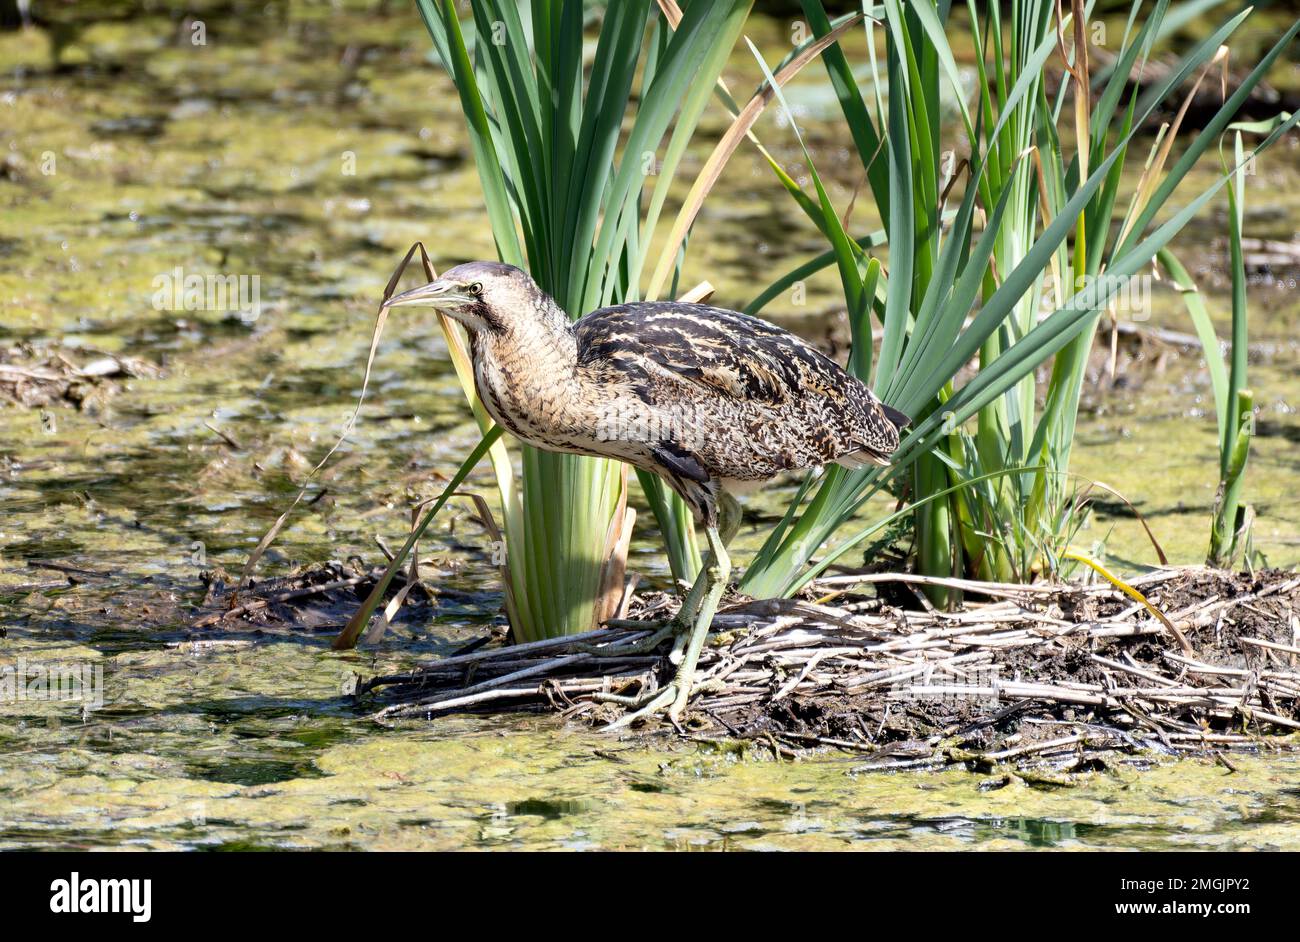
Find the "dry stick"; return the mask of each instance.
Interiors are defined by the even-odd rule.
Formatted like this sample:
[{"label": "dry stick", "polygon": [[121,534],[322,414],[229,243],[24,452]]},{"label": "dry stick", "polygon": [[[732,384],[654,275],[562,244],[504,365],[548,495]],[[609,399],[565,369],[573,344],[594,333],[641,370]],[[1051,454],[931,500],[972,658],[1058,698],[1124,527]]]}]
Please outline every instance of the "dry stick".
[{"label": "dry stick", "polygon": [[776,733],[778,737],[816,743],[842,749],[865,752],[875,752],[877,748],[867,743],[802,733],[781,731]]},{"label": "dry stick", "polygon": [[585,654],[573,654],[554,661],[549,661],[464,688],[456,692],[438,695],[419,701],[419,706],[432,706],[444,701],[499,688],[515,681],[534,676],[590,659],[591,655]]},{"label": "dry stick", "polygon": [[1243,643],[1268,649],[1291,653],[1292,654],[1300,654],[1300,647],[1288,645],[1253,638],[1241,637],[1238,639]]},{"label": "dry stick", "polygon": [[[395,688],[394,698],[407,702],[433,695],[438,691],[454,686],[457,692],[464,691],[465,678],[470,676],[496,680],[525,668],[545,667],[545,675],[553,680],[568,681],[596,680],[579,674],[563,678],[556,671],[551,659],[532,659],[491,664],[469,672],[457,672],[424,677],[418,683],[406,683]],[[640,672],[654,666],[659,657],[628,656],[624,657],[610,657],[602,664],[615,676],[635,667]]]},{"label": "dry stick", "polygon": [[941,768],[950,762],[947,758],[942,756],[929,756],[915,759],[900,759],[891,761],[886,758],[879,761],[870,762],[851,768],[851,772],[891,770],[908,770],[929,767]]},{"label": "dry stick", "polygon": [[1261,718],[1272,723],[1293,729],[1300,730],[1300,722],[1252,707],[1226,700],[1226,698],[1221,697],[1216,699],[1225,705],[1231,707],[1234,712],[1240,713],[1250,718]]},{"label": "dry stick", "polygon": [[1257,742],[1257,738],[1236,734],[1227,734],[1203,732],[1195,733],[1169,733],[1168,738],[1174,741],[1196,739],[1212,743],[1232,743],[1253,744]]},{"label": "dry stick", "polygon": [[[603,641],[633,641],[649,635],[650,631],[632,632],[622,629],[597,629],[590,632],[511,645],[507,648],[501,648],[484,651],[477,651],[440,660],[433,666],[440,670],[477,664],[487,660],[507,656],[518,658],[526,655],[570,646],[580,643],[593,643]],[[379,686],[407,682],[418,682],[424,674],[422,670],[409,673],[375,677],[359,688],[359,693]]]},{"label": "dry stick", "polygon": [[241,450],[242,446],[233,436],[210,423],[205,421],[203,425],[223,440],[228,446],[234,450]]},{"label": "dry stick", "polygon": [[46,569],[60,572],[70,575],[77,575],[98,578],[111,578],[112,574],[110,573],[86,569],[53,561],[46,561],[29,559],[26,563],[28,568]]},{"label": "dry stick", "polygon": [[1162,676],[1137,667],[1108,659],[1094,654],[1089,656],[1092,661],[1122,672],[1129,673],[1157,683],[1169,686],[1176,686],[1176,682]]},{"label": "dry stick", "polygon": [[1090,738],[1099,738],[1095,736],[1091,737],[1081,734],[1039,743],[992,752],[979,753],[978,758],[991,761],[1000,761],[1010,758],[1053,750],[1080,743]]},{"label": "dry stick", "polygon": [[817,585],[852,585],[896,582],[919,585],[928,585],[953,588],[998,597],[1016,597],[1028,595],[1055,594],[1060,592],[1060,587],[1035,584],[1017,586],[949,577],[936,577],[910,573],[866,573],[826,577],[817,580]]},{"label": "dry stick", "polygon": [[244,586],[261,557],[270,546],[293,511],[302,500],[314,478],[350,435],[358,419],[367,391],[378,346],[388,315],[385,303],[392,295],[401,276],[418,248],[427,261],[427,255],[421,242],[416,242],[410,249],[390,279],[377,313],[363,377],[363,383],[353,412],[336,442],[308,474],[306,480],[291,504],[279,517],[250,554],[237,583],[236,591],[231,596],[232,607],[238,596],[238,589]]},{"label": "dry stick", "polygon": [[[514,699],[540,695],[540,686],[490,690],[479,693],[443,701],[431,706],[420,704],[401,704],[386,708],[372,715],[372,719],[379,721],[392,717],[407,716],[457,709],[503,699]],[[564,685],[562,689],[566,693],[588,693],[600,689],[602,681],[587,681],[576,684]]]},{"label": "dry stick", "polygon": [[[1014,598],[1020,595],[1058,595],[1065,591],[1081,594],[1099,594],[1113,590],[1107,583],[1095,583],[1087,585],[1067,585],[1044,583],[1009,584],[950,577],[940,577],[911,573],[861,573],[826,577],[817,580],[817,585],[850,585],[860,583],[899,582],[955,588],[996,597]],[[1156,569],[1128,581],[1129,586],[1142,586],[1163,582],[1200,567],[1185,567],[1181,569]]]}]

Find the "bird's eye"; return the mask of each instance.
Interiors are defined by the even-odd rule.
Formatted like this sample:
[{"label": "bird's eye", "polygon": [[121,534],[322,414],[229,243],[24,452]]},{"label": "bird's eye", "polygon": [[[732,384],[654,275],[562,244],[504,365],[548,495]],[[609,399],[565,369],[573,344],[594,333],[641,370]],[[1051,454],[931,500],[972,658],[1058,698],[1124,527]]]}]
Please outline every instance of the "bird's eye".
[{"label": "bird's eye", "polygon": [[481,283],[473,283],[468,286],[469,293],[474,296],[481,296],[483,288]]}]

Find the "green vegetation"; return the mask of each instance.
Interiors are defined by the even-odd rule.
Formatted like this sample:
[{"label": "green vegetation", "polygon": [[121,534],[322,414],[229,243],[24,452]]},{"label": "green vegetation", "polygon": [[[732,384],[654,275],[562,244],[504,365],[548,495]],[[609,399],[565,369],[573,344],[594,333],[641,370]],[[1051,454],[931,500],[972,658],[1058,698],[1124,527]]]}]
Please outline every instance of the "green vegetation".
[{"label": "green vegetation", "polygon": [[1232,178],[1228,191],[1229,246],[1232,293],[1231,342],[1226,363],[1220,349],[1219,340],[1197,286],[1177,257],[1168,249],[1161,251],[1160,260],[1182,295],[1203,347],[1213,392],[1218,423],[1220,469],[1207,560],[1209,565],[1226,566],[1255,562],[1250,540],[1253,512],[1242,500],[1242,483],[1254,433],[1254,395],[1247,383],[1248,335],[1247,279],[1243,243],[1247,173],[1232,174],[1231,168],[1242,167],[1252,170],[1255,151],[1246,153],[1242,133],[1268,134],[1280,121],[1237,124],[1230,126],[1234,133],[1231,157],[1223,157],[1225,175]]},{"label": "green vegetation", "polygon": [[[970,4],[977,48],[982,49],[975,105],[967,108],[948,38],[948,3],[887,1],[875,11],[881,22],[866,29],[885,33],[884,76],[873,56],[866,94],[837,47],[823,57],[886,230],[855,241],[843,227],[814,168],[815,200],[778,173],[786,187],[829,240],[845,293],[855,346],[849,365],[887,401],[916,419],[891,468],[850,472],[834,467],[804,489],[811,496],[771,533],[741,586],[759,596],[791,593],[881,528],[881,521],[823,548],[875,493],[887,487],[913,505],[916,567],[925,574],[1025,581],[1044,571],[1057,572],[1080,516],[1068,471],[1080,395],[1098,321],[1149,262],[1239,168],[1182,207],[1170,200],[1194,164],[1294,37],[1297,26],[1286,32],[1174,160],[1173,149],[1184,111],[1158,136],[1130,202],[1119,203],[1119,185],[1136,131],[1189,80],[1200,85],[1250,11],[1232,17],[1195,45],[1149,91],[1125,90],[1130,70],[1145,63],[1166,22],[1170,3],[1133,4],[1116,64],[1105,77],[1089,69],[1087,13],[1081,0],[1058,22],[1054,3],[1026,0],[1012,3],[1010,20]],[[939,91],[944,82],[954,90],[968,156],[960,202],[946,213],[957,178],[943,169]],[[1237,423],[1225,425],[1224,479],[1239,482]],[[803,0],[815,33],[833,26],[819,0]],[[874,365],[868,356],[872,327],[879,324],[884,336]],[[883,241],[890,247],[887,273],[868,249]],[[1258,150],[1268,147],[1294,119],[1275,125]],[[1233,513],[1236,483],[1226,485],[1223,513]],[[1050,89],[1051,63],[1064,58],[1058,85]],[[956,377],[973,360],[978,372],[959,386]],[[1050,376],[1041,389],[1035,371],[1050,362]],[[935,589],[935,601],[950,601],[946,590]]]}]

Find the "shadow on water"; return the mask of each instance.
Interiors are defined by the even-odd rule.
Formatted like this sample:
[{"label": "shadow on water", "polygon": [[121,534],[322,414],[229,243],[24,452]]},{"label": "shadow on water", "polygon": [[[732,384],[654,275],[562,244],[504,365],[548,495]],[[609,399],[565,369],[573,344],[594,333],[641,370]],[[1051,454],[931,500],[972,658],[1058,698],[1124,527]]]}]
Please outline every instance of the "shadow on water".
[{"label": "shadow on water", "polygon": [[261,785],[304,778],[317,778],[322,776],[309,762],[301,763],[282,761],[231,761],[221,760],[219,765],[207,766],[191,765],[193,777],[200,780],[246,786]]}]

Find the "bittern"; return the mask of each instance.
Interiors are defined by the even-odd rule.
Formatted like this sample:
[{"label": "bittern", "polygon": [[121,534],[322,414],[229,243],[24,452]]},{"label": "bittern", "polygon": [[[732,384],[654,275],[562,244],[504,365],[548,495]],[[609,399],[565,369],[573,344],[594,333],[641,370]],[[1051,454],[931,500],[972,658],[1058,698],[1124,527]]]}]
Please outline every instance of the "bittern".
[{"label": "bittern", "polygon": [[689,700],[697,661],[731,571],[726,547],[740,525],[740,508],[733,494],[787,472],[835,462],[851,468],[888,463],[909,418],[881,402],[868,387],[796,335],[758,318],[706,305],[675,302],[628,303],[599,309],[574,322],[523,270],[503,263],[478,261],[455,266],[433,282],[391,298],[387,306],[422,305],[438,309],[468,328],[477,393],[492,418],[522,441],[539,449],[618,459],[660,476],[691,508],[709,543],[705,564],[672,622],[636,646],[647,651],[674,635],[671,660],[679,666],[671,683],[636,698],[609,697],[635,709],[618,726],[666,707],[673,721],[681,716]]}]

